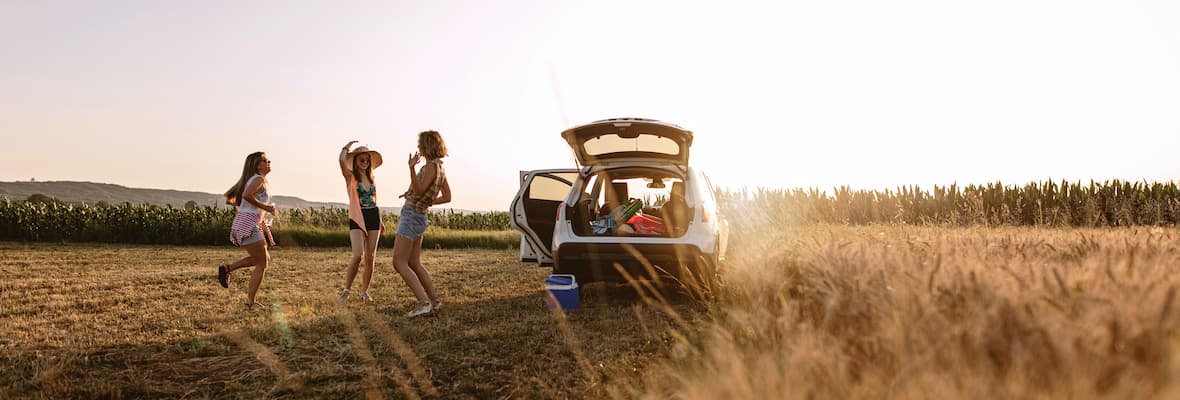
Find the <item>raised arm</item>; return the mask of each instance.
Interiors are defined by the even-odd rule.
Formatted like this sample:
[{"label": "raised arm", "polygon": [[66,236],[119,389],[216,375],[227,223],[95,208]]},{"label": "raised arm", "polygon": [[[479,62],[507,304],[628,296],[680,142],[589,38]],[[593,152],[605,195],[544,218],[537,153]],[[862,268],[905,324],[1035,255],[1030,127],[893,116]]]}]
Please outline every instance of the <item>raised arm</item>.
[{"label": "raised arm", "polygon": [[433,182],[437,175],[437,171],[433,164],[429,163],[423,166],[422,179],[416,179],[414,168],[421,159],[420,154],[415,153],[409,156],[408,164],[410,179],[410,190],[416,195],[422,194]]},{"label": "raised arm", "polygon": [[354,140],[349,142],[343,147],[341,152],[339,156],[339,164],[342,174],[346,181],[347,181],[351,173],[351,165],[346,164],[346,157],[350,150],[351,146],[358,142]]}]

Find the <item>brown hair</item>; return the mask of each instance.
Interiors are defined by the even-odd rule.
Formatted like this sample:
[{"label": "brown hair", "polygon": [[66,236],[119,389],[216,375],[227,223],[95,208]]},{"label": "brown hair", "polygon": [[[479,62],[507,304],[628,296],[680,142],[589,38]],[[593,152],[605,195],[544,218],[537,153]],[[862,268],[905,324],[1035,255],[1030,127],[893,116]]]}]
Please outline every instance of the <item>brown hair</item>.
[{"label": "brown hair", "polygon": [[352,157],[352,171],[355,179],[358,184],[361,182],[362,173],[357,169],[357,160],[362,155],[367,155],[370,161],[364,171],[364,176],[368,177],[370,186],[375,186],[375,182],[373,176],[373,158],[372,154],[365,153],[363,154],[358,154]]},{"label": "brown hair", "polygon": [[429,159],[440,159],[448,155],[447,149],[445,143],[438,131],[428,130],[420,133],[418,140],[418,150],[421,155]]},{"label": "brown hair", "polygon": [[242,173],[238,181],[230,189],[225,192],[226,204],[236,206],[240,206],[242,201],[241,197],[249,178],[256,174],[258,166],[265,154],[264,152],[259,151],[249,154],[246,158],[243,167]]}]

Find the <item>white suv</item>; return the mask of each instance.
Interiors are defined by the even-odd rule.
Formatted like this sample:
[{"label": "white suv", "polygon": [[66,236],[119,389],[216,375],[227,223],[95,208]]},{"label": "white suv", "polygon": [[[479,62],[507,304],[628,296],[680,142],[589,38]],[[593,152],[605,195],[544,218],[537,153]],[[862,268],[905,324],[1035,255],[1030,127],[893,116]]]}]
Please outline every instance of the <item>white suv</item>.
[{"label": "white suv", "polygon": [[712,186],[705,174],[687,165],[693,133],[673,124],[650,119],[621,118],[598,121],[568,129],[561,134],[573,151],[580,166],[576,169],[552,169],[521,172],[521,186],[511,205],[512,225],[522,233],[520,260],[553,265],[553,273],[575,274],[578,282],[618,281],[629,275],[636,277],[684,277],[687,272],[712,284],[716,277],[716,268],[725,251],[728,225],[719,213]]}]

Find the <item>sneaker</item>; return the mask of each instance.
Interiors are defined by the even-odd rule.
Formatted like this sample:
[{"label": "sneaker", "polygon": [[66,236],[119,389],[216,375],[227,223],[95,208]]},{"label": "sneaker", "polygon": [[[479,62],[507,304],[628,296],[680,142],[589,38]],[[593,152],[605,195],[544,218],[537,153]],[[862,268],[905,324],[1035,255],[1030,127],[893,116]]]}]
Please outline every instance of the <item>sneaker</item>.
[{"label": "sneaker", "polygon": [[228,288],[228,279],[229,271],[226,265],[218,265],[218,274],[217,278],[220,285],[224,288]]},{"label": "sneaker", "polygon": [[407,313],[406,316],[409,318],[413,318],[417,317],[431,314],[433,310],[432,304],[428,302],[429,303],[424,303],[418,308]]},{"label": "sneaker", "polygon": [[257,301],[252,301],[254,302],[249,302],[245,304],[246,309],[249,310],[253,311],[258,310],[265,310],[267,306],[266,305],[262,303]]},{"label": "sneaker", "polygon": [[371,303],[373,300],[371,296],[366,292],[363,292],[361,298],[362,302],[367,303]]},{"label": "sneaker", "polygon": [[350,289],[346,289],[348,288],[342,290],[339,296],[338,301],[342,303],[346,302],[349,298],[350,293]]}]

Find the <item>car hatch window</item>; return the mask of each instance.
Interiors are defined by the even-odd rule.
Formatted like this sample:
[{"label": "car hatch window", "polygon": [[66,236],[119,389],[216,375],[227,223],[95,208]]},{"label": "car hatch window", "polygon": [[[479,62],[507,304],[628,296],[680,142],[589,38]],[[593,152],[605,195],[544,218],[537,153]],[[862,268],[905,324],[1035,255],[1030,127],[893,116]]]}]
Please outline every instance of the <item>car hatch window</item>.
[{"label": "car hatch window", "polygon": [[625,138],[615,134],[609,134],[596,137],[584,142],[583,147],[586,153],[593,156],[611,153],[634,152],[646,152],[671,155],[678,155],[681,147],[672,139],[651,135],[639,135],[633,138]]}]

